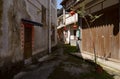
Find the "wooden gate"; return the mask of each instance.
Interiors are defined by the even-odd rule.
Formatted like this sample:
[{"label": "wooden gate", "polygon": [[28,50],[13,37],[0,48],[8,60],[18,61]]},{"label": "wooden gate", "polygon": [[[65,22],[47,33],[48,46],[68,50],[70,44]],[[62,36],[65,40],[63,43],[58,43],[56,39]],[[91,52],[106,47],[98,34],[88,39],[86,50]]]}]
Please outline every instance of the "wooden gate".
[{"label": "wooden gate", "polygon": [[27,59],[31,57],[32,55],[32,50],[33,44],[32,46],[33,40],[33,25],[28,23],[22,23],[22,27],[23,26],[21,31],[21,35],[22,41],[21,39],[22,43],[22,46],[24,53],[23,52],[24,58],[25,59]]}]

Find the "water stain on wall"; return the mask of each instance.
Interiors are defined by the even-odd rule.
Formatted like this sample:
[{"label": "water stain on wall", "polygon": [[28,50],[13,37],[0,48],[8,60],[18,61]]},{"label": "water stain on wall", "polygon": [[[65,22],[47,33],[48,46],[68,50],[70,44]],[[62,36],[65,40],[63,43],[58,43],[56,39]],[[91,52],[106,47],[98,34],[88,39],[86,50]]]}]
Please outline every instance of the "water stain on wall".
[{"label": "water stain on wall", "polygon": [[2,14],[3,6],[3,2],[4,1],[0,0],[0,37],[2,34],[1,30],[1,26]]},{"label": "water stain on wall", "polygon": [[12,57],[10,57],[14,62],[17,61],[21,60],[23,57],[21,51],[22,53],[21,49],[21,45],[20,34],[21,20],[23,18],[28,18],[29,20],[30,17],[26,9],[26,5],[24,1],[25,0],[18,0],[20,1],[13,0],[13,5],[10,6],[8,11],[8,15],[9,27],[8,26],[9,34],[9,48],[10,56]]},{"label": "water stain on wall", "polygon": [[[4,1],[0,0],[0,39],[2,35],[2,29],[1,31],[2,24],[1,20],[2,22],[2,16],[3,6],[3,2]],[[1,40],[0,42],[0,49],[1,47]]]}]

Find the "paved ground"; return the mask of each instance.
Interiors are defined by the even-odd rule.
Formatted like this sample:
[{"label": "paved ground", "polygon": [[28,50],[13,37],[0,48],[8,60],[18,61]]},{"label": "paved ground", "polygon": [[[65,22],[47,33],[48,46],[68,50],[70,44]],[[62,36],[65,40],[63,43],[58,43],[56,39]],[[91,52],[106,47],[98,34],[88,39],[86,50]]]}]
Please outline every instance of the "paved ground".
[{"label": "paved ground", "polygon": [[[109,74],[113,75],[114,79],[120,79],[120,63],[117,63],[110,61],[99,58],[97,58],[97,63],[101,65],[105,71],[106,70]],[[85,59],[91,60],[94,61],[94,56],[86,53],[71,53],[71,55],[84,58]]]},{"label": "paved ground", "polygon": [[41,61],[35,64],[30,65],[25,68],[19,72],[19,73],[15,75],[13,79],[114,79],[112,75],[108,74],[106,71],[102,70],[102,68],[94,63],[91,62],[86,60],[86,61],[84,60],[73,56],[65,53],[65,50],[69,51],[67,50],[70,50],[64,47],[60,47],[60,48],[53,53],[54,54],[49,55],[45,61]]}]

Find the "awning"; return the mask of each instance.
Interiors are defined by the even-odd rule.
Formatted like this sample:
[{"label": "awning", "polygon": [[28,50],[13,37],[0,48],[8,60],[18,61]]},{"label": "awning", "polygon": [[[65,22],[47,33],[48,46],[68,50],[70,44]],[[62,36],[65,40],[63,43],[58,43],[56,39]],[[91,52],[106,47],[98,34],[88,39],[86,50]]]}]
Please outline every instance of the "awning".
[{"label": "awning", "polygon": [[41,26],[42,28],[43,24],[41,23],[35,22],[30,20],[22,19],[21,20],[22,22],[31,24],[37,26]]}]

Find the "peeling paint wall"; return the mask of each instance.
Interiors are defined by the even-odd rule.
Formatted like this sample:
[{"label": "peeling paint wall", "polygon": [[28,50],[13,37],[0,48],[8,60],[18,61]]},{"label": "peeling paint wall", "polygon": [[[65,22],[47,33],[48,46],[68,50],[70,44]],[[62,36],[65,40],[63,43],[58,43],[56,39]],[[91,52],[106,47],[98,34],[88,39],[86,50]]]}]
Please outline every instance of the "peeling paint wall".
[{"label": "peeling paint wall", "polygon": [[[2,25],[1,21],[2,19],[2,15],[3,7],[2,9],[3,5],[2,6],[3,2],[4,1],[0,0],[0,49],[2,48],[1,41],[2,31],[2,27],[1,29]],[[0,51],[1,53],[1,50]]]},{"label": "peeling paint wall", "polygon": [[3,7],[4,11],[3,9],[2,21],[1,19],[2,24],[1,29],[2,35],[0,39],[1,39],[0,42],[1,42],[0,46],[1,44],[2,48],[0,48],[0,57],[2,61],[0,63],[3,63],[0,65],[8,63],[13,63],[19,61],[23,59],[23,51],[21,50],[20,37],[20,32],[21,22],[21,18],[25,18],[29,19],[30,17],[26,9],[26,4],[24,0],[4,0],[3,3]]},{"label": "peeling paint wall", "polygon": [[[1,0],[0,1],[0,55],[1,55],[2,43],[2,38],[1,40],[2,34],[2,17],[3,7],[2,3],[3,5],[3,1]],[[2,64],[2,58],[0,56],[0,67]]]},{"label": "peeling paint wall", "polygon": [[[46,9],[46,25],[42,26],[44,27],[33,26],[34,28],[34,42],[33,52],[32,54],[34,55],[43,51],[48,50],[48,37],[49,33],[48,29],[49,29],[48,23],[49,21],[48,16],[49,18],[49,13],[48,0],[17,0],[0,0],[0,67],[4,65],[4,64],[13,63],[20,61],[24,59],[23,53],[24,53],[23,49],[21,47],[21,35],[20,37],[21,29],[21,20],[22,18],[37,22],[42,23],[42,12],[41,14],[42,7],[43,5]],[[57,25],[56,22],[57,17],[56,16],[53,20],[53,24]],[[53,12],[52,15],[53,17],[56,14],[58,14]],[[36,8],[33,4],[35,4],[38,8]],[[29,1],[33,2],[32,3],[32,5],[30,2]],[[2,13],[2,9],[4,9],[3,11]],[[55,10],[56,9],[52,10],[55,11]],[[3,1],[3,3],[1,2]]]},{"label": "peeling paint wall", "polygon": [[[56,0],[50,0],[52,1],[51,6],[51,15],[52,13],[51,17],[52,21],[51,19],[51,27],[52,25],[51,29],[52,33],[51,39],[52,43],[52,46],[55,46],[57,43],[57,14],[56,3],[57,5]],[[53,37],[54,39],[55,40],[52,39]]]},{"label": "peeling paint wall", "polygon": [[[42,27],[40,27],[34,26],[34,43],[33,47],[34,45],[33,51],[33,55],[40,52],[48,49],[48,35],[49,31],[48,33],[49,25],[48,27],[49,18],[48,20],[49,14],[49,5],[48,7],[49,3],[48,2],[50,1],[46,0],[35,0],[30,2],[34,3],[32,4],[36,4],[36,6],[40,8],[39,9],[38,10],[35,6],[34,6],[28,2],[26,1],[27,6],[27,10],[30,15],[32,20],[36,22],[42,23],[42,21],[42,7],[43,5],[46,10],[46,27],[45,25]],[[55,29],[55,33],[58,33],[56,32],[57,20],[57,9],[55,4],[53,4],[51,5],[52,9],[52,14],[51,12],[52,16],[51,15],[52,19],[52,23],[50,24],[54,24]],[[57,42],[57,41],[56,37],[57,39],[57,34],[55,34],[55,41],[53,45],[55,46]],[[55,3],[56,3],[56,0],[52,1]],[[41,10],[39,13],[39,10],[40,9]]]},{"label": "peeling paint wall", "polygon": [[20,40],[21,42],[20,37],[20,33],[21,23],[20,25],[21,18],[25,18],[30,19],[30,17],[28,13],[26,8],[26,4],[24,0],[13,0],[13,5],[10,5],[10,7],[8,11],[8,18],[9,24],[8,28],[9,34],[8,32],[9,36],[9,39],[8,37],[9,40],[8,39],[9,42],[9,49],[8,50],[10,54],[10,58],[11,57],[13,62],[15,62],[23,59],[23,51],[21,49],[21,45]]},{"label": "peeling paint wall", "polygon": [[[34,27],[34,43],[33,47],[34,45],[33,50],[33,55],[36,54],[40,52],[48,49],[48,28],[50,27],[46,26],[41,27],[35,26]],[[47,18],[48,10],[48,3],[47,2],[49,1],[45,0],[34,0],[36,1],[31,1],[31,2],[30,4],[30,2],[26,1],[27,6],[27,10],[30,15],[32,20],[36,22],[42,23],[42,7],[43,5],[46,9],[46,14],[47,12],[46,16]],[[39,9],[37,8],[33,5],[31,4],[32,3],[36,5],[38,8],[39,6]],[[47,21],[46,21],[48,24],[48,21],[46,18]],[[40,13],[39,11],[40,8]],[[47,23],[46,25],[48,25]]]},{"label": "peeling paint wall", "polygon": [[[0,56],[1,60],[0,65],[1,67],[4,63],[5,64],[6,61],[6,64],[9,59],[6,59],[6,56],[7,58],[9,54],[8,53],[8,23],[7,12],[9,5],[9,0],[7,3],[8,5],[5,4],[6,2],[6,0],[3,0],[3,4],[2,2],[3,8],[2,6],[3,11],[2,14],[3,12],[1,19],[2,17],[1,24],[2,22],[1,29],[2,34],[1,38],[1,42],[2,48],[0,50]],[[10,0],[10,1],[11,1],[12,0]]]},{"label": "peeling paint wall", "polygon": [[2,10],[3,4],[2,6],[3,2],[4,1],[0,0],[0,37],[2,35],[1,28],[2,24],[1,23],[1,18],[2,20],[1,16],[2,18],[2,14],[3,8]]},{"label": "peeling paint wall", "polygon": [[[46,0],[29,0],[30,1],[38,7],[39,8],[37,8],[29,2],[28,1],[28,0],[0,0],[0,67],[4,65],[4,64],[13,63],[20,61],[24,59],[23,56],[24,51],[21,47],[21,35],[20,37],[21,29],[21,20],[22,18],[37,22],[42,23],[42,15],[41,10],[39,13],[39,9],[42,10],[42,6],[44,6],[46,9],[46,26],[41,27],[36,26],[32,26],[34,27],[34,33],[33,37],[34,42],[33,52],[32,54],[34,55],[43,51],[48,50],[48,40],[49,30],[48,32],[49,26],[48,27],[49,18],[48,20],[49,14],[49,10],[48,3],[50,1]],[[56,25],[57,17],[53,17],[52,20],[53,24]],[[53,16],[58,13],[55,13],[51,15]],[[55,7],[53,11],[57,10],[56,9]],[[38,3],[37,1],[38,1],[40,2]]]}]

